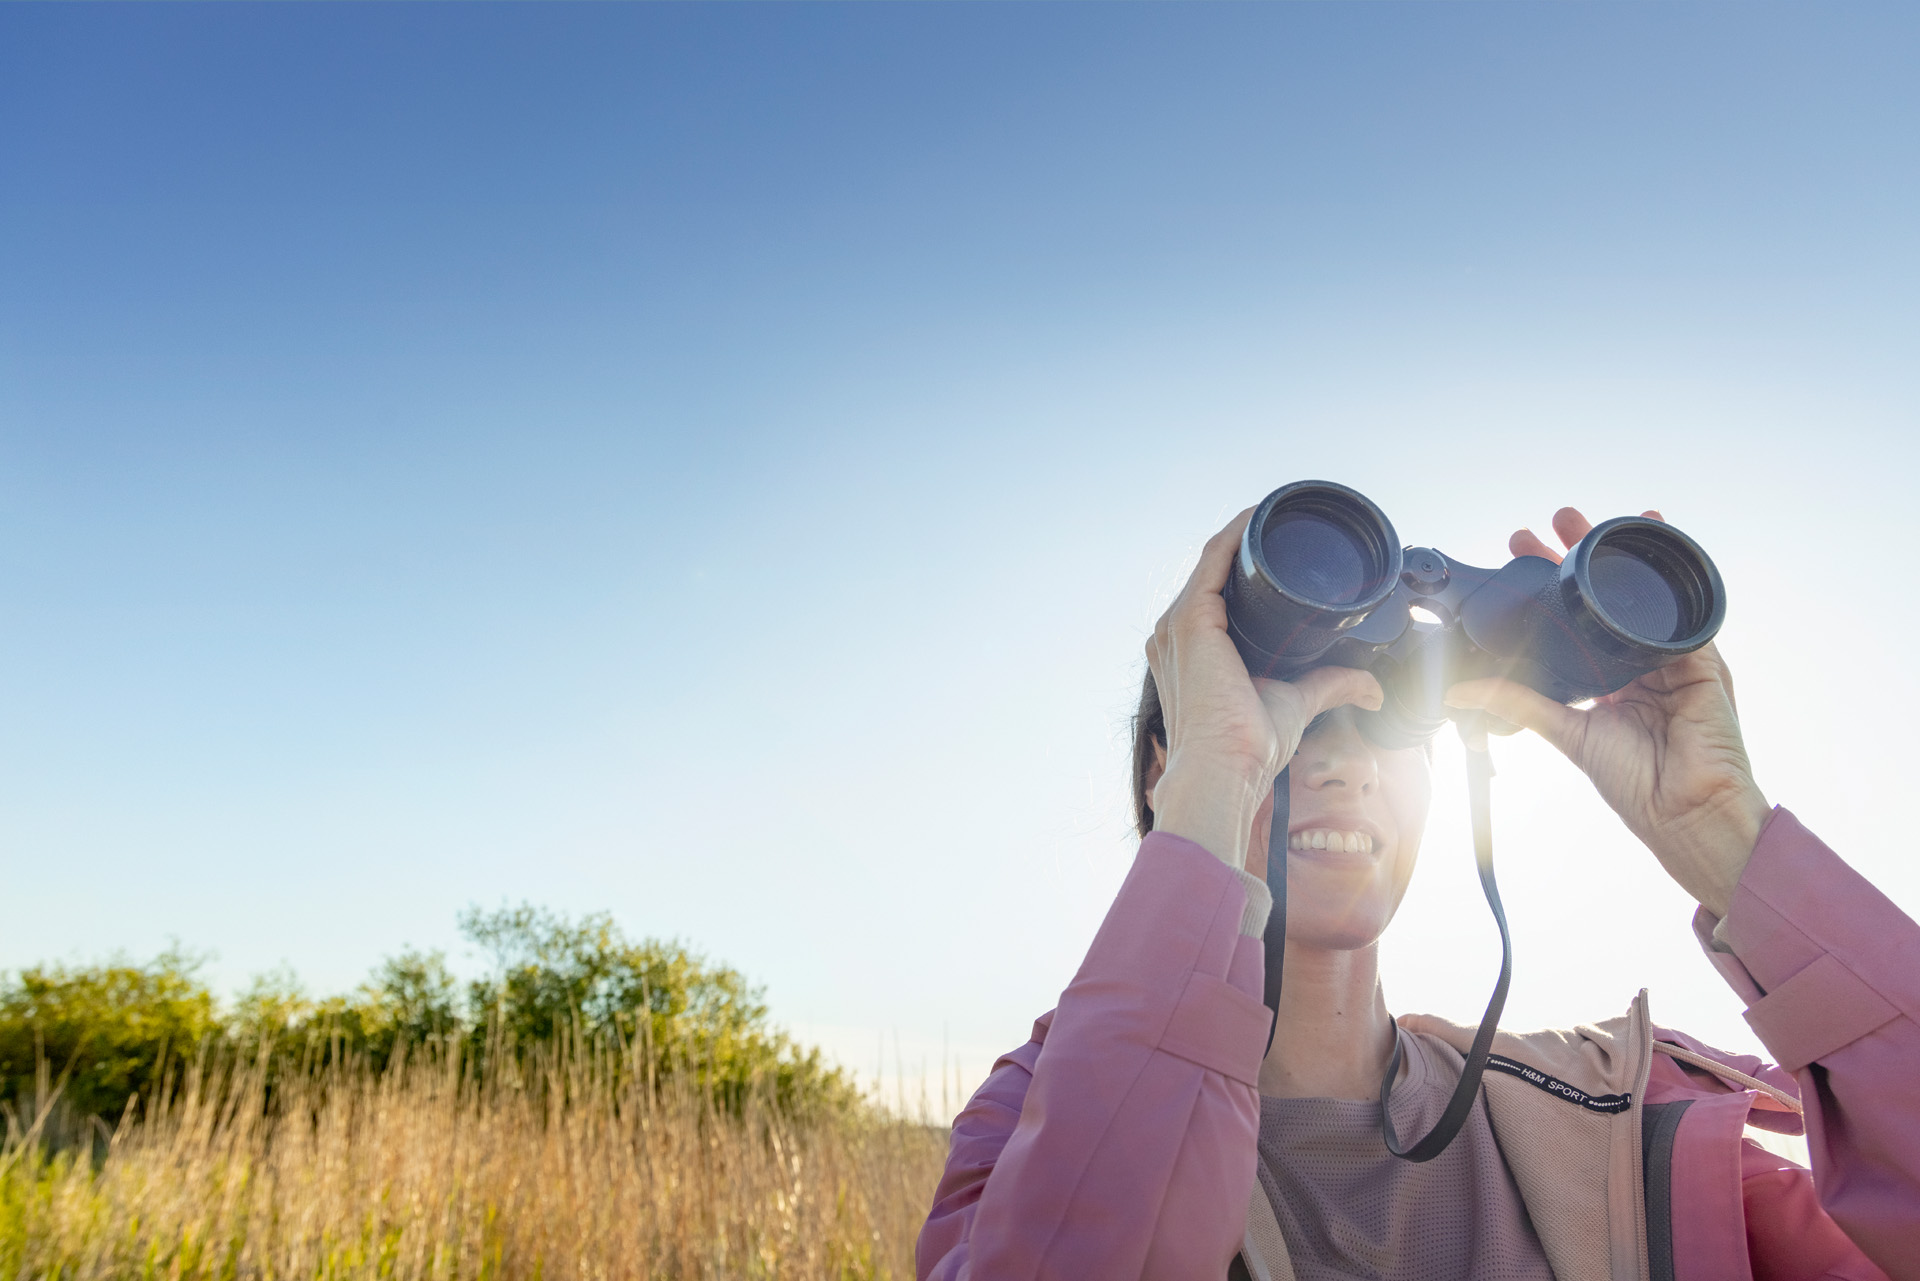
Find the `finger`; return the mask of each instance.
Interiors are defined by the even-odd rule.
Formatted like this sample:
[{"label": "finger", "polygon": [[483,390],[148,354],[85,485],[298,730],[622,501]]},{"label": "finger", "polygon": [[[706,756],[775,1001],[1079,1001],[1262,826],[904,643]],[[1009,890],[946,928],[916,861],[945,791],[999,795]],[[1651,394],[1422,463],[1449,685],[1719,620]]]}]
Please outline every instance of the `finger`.
[{"label": "finger", "polygon": [[1498,718],[1532,730],[1565,754],[1572,756],[1577,748],[1584,729],[1584,713],[1565,706],[1522,684],[1498,679],[1480,679],[1459,683],[1447,690],[1443,700],[1448,707],[1483,710]]},{"label": "finger", "polygon": [[[1223,528],[1208,540],[1181,596],[1184,601],[1197,593],[1217,594],[1224,588],[1244,531],[1254,509],[1248,508],[1237,515]],[[1176,610],[1181,602],[1177,600],[1175,604]]]},{"label": "finger", "polygon": [[1164,638],[1165,615],[1157,625],[1154,632],[1150,633],[1144,648],[1150,674],[1163,699],[1169,694],[1161,667],[1162,646]]},{"label": "finger", "polygon": [[1552,522],[1556,534],[1567,548],[1571,548],[1592,529],[1592,523],[1577,509],[1570,507],[1563,507],[1555,513]]},{"label": "finger", "polygon": [[1731,670],[1725,659],[1718,650],[1716,642],[1710,642],[1697,652],[1697,656],[1710,662],[1718,675],[1729,704],[1737,720],[1738,715],[1737,702]]},{"label": "finger", "polygon": [[1368,671],[1336,666],[1314,668],[1291,682],[1299,692],[1304,704],[1303,726],[1321,713],[1345,705],[1352,705],[1368,710],[1378,710],[1383,701],[1383,693],[1376,677]]},{"label": "finger", "polygon": [[1510,538],[1509,543],[1510,554],[1516,557],[1530,556],[1542,558],[1558,564],[1562,559],[1561,554],[1553,550],[1530,529],[1517,530]]},{"label": "finger", "polygon": [[1657,510],[1647,510],[1642,513],[1642,517],[1664,522],[1664,516]]}]

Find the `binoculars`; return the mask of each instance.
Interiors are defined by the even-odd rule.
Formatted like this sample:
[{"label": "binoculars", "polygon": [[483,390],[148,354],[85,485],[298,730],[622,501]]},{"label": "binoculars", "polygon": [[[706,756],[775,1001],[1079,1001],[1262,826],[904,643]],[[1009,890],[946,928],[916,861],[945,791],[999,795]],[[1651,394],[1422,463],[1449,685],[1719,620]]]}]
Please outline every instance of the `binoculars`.
[{"label": "binoculars", "polygon": [[1557,565],[1541,557],[1517,557],[1498,570],[1470,566],[1427,547],[1404,547],[1381,509],[1352,488],[1320,480],[1285,485],[1262,500],[1246,529],[1224,593],[1230,633],[1252,676],[1286,679],[1325,664],[1370,670],[1383,686],[1383,707],[1359,718],[1364,734],[1385,749],[1417,745],[1435,735],[1450,719],[1441,697],[1455,681],[1496,676],[1518,681],[1560,702],[1571,703],[1613,692],[1635,679],[1711,642],[1725,618],[1725,591],[1717,569],[1697,543],[1674,527],[1648,518],[1620,517],[1596,525]]}]

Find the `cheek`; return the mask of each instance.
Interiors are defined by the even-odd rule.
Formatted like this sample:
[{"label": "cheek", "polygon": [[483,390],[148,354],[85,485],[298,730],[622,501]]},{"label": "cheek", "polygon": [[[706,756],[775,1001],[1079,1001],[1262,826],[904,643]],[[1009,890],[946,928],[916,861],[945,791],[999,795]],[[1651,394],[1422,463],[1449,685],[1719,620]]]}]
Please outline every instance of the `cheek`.
[{"label": "cheek", "polygon": [[1414,750],[1396,755],[1412,759],[1398,759],[1390,763],[1391,803],[1398,840],[1396,863],[1393,873],[1394,898],[1396,903],[1407,887],[1416,863],[1430,808],[1432,789],[1431,769],[1423,751]]},{"label": "cheek", "polygon": [[1391,761],[1388,773],[1390,803],[1401,845],[1410,852],[1417,852],[1423,836],[1432,797],[1431,769],[1422,751],[1413,749],[1395,755],[1401,758]]}]

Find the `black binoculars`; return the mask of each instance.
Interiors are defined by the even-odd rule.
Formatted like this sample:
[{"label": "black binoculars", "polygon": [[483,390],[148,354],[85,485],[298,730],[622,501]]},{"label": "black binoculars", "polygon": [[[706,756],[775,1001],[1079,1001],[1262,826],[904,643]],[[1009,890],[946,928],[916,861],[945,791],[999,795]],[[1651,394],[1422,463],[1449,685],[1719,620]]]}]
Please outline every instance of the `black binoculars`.
[{"label": "black binoculars", "polygon": [[1725,589],[1713,562],[1691,538],[1661,521],[1636,517],[1613,518],[1594,527],[1557,566],[1541,557],[1517,557],[1498,570],[1469,566],[1427,547],[1402,548],[1393,526],[1377,506],[1352,488],[1325,481],[1301,481],[1279,488],[1263,500],[1249,522],[1224,593],[1231,635],[1252,676],[1286,679],[1328,664],[1370,670],[1386,696],[1381,711],[1361,715],[1363,732],[1387,749],[1416,745],[1438,732],[1450,718],[1441,696],[1456,681],[1493,676],[1516,680],[1564,704],[1605,694],[1711,642],[1725,618]]}]

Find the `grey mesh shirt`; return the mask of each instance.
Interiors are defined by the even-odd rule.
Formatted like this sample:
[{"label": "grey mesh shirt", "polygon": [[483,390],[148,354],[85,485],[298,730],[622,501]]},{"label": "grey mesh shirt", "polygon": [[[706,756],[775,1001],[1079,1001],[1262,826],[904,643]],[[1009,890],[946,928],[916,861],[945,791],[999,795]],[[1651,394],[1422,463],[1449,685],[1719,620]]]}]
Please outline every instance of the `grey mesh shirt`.
[{"label": "grey mesh shirt", "polygon": [[[1258,1142],[1260,1182],[1276,1214],[1298,1281],[1420,1281],[1471,1276],[1489,1281],[1552,1281],[1553,1275],[1512,1175],[1496,1144],[1485,1106],[1475,1106],[1462,1130],[1444,1152],[1426,1163],[1411,1163],[1390,1154],[1383,1144],[1376,1101],[1262,1097]],[[1458,1078],[1458,1056],[1430,1037],[1401,1030],[1409,1071],[1391,1098],[1396,1130],[1405,1137],[1425,1133],[1440,1115]]]}]

